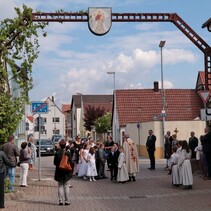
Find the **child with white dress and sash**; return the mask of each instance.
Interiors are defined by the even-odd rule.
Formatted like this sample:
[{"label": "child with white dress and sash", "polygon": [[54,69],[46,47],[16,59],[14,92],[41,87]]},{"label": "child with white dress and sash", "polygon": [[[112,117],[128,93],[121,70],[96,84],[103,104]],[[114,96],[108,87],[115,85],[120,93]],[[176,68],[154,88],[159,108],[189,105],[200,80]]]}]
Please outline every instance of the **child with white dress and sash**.
[{"label": "child with white dress and sash", "polygon": [[175,145],[173,148],[172,146],[172,151],[173,153],[170,158],[171,163],[171,167],[172,181],[172,185],[177,187],[178,186],[180,185],[180,180],[179,169],[178,165],[179,155],[177,152],[177,148]]},{"label": "child with white dress and sash", "polygon": [[181,155],[178,162],[178,165],[182,167],[181,168],[182,184],[184,189],[192,189],[193,181],[192,169],[190,160],[191,158],[191,150],[189,148],[187,141],[185,141],[187,140],[183,141]]}]

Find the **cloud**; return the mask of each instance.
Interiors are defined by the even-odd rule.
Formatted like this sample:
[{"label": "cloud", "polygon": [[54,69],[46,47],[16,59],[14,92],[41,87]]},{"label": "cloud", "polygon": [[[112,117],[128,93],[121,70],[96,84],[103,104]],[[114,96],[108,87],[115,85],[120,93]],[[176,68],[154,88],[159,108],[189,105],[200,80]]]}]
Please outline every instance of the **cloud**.
[{"label": "cloud", "polygon": [[67,35],[68,34],[51,33],[52,34],[48,34],[47,37],[40,37],[39,39],[40,47],[40,51],[46,54],[46,53],[50,53],[54,52],[56,53],[60,50],[62,45],[66,45],[71,44],[74,40],[75,38],[72,37]]},{"label": "cloud", "polygon": [[[131,52],[123,53],[121,53],[115,58],[111,61],[108,62],[108,66],[104,68],[110,70],[108,71],[114,70],[118,72],[126,72],[131,73],[131,71],[136,71],[137,69],[141,69],[145,72],[149,72],[151,70],[158,64],[160,64],[160,53],[156,51],[150,50],[146,51],[137,48]],[[169,49],[163,51],[163,57],[165,60],[165,65],[170,64],[174,64],[180,62],[186,62],[191,63],[196,62],[197,59],[195,55],[190,51],[189,51],[182,49]]]},{"label": "cloud", "polygon": [[15,4],[13,0],[7,0],[6,4],[5,2],[1,2],[0,9],[0,20],[2,20],[6,18],[11,18],[15,16],[15,9],[14,11]]},{"label": "cloud", "polygon": [[[105,73],[108,71],[115,71],[118,77],[116,82],[117,88],[141,88],[146,87],[143,82],[145,81],[145,77],[155,71],[157,64],[160,69],[160,53],[158,48],[157,51],[149,50],[145,51],[141,49],[137,48],[133,50],[125,52],[119,52],[119,54],[113,56],[111,52],[109,57],[107,52],[100,51],[94,52],[84,52],[86,53],[64,50],[59,50],[58,55],[60,57],[45,59],[39,59],[39,63],[48,75],[48,79],[53,79],[57,73],[61,76],[56,77],[57,83],[53,83],[55,90],[58,89],[62,98],[61,92],[67,92],[73,94],[77,92],[87,93],[99,93],[108,92],[112,87],[112,79]],[[180,62],[192,63],[197,60],[192,52],[181,49],[164,49],[163,53],[165,65],[174,64]],[[174,86],[169,82],[164,82],[165,86],[172,88]],[[59,39],[57,45],[62,42],[63,38]],[[58,45],[53,48],[59,49]]]},{"label": "cloud", "polygon": [[[178,29],[164,28],[162,23],[113,23],[111,31],[106,36],[98,37],[93,35],[88,31],[86,23],[50,23],[47,28],[48,36],[45,38],[40,37],[40,54],[38,59],[33,67],[33,74],[35,87],[30,94],[33,99],[37,99],[55,95],[57,102],[70,102],[72,95],[78,92],[85,94],[103,94],[107,93],[111,94],[113,89],[113,80],[112,76],[107,74],[107,71],[116,71],[116,89],[133,88],[147,88],[152,86],[154,80],[160,79],[160,51],[159,44],[160,40],[166,40],[166,44],[163,50],[163,61],[165,66],[169,66],[176,69],[181,64],[189,65],[197,63],[198,54],[192,51],[193,46],[192,42],[181,33]],[[111,10],[120,12],[118,7],[121,6],[121,11],[130,11],[129,5],[133,2],[133,9],[137,9],[134,5],[141,4],[142,1],[132,0],[125,0],[121,1],[117,0],[109,1],[89,0],[71,0],[73,1],[63,0],[59,1],[51,0],[45,1],[38,0],[34,1],[27,1],[27,5],[33,7],[34,11],[39,10],[53,12],[59,9],[63,9],[66,11],[71,11],[87,10],[88,6],[109,6],[114,6]],[[26,1],[15,0],[17,1],[7,0],[0,8],[0,17],[14,15],[14,6],[21,5]],[[174,78],[166,75],[164,82],[164,88],[172,88],[177,85],[170,80]],[[144,4],[148,4],[147,0]],[[176,73],[181,75],[181,72]]]},{"label": "cloud", "polygon": [[[171,81],[165,80],[164,79],[163,84],[164,89],[173,89],[174,87],[173,83]],[[162,88],[161,81],[158,81],[159,85],[160,90]]]},{"label": "cloud", "polygon": [[193,63],[191,62],[195,63],[197,60],[197,59],[196,55],[192,52],[188,50],[180,49],[164,49],[163,52],[163,56],[165,63],[170,64],[175,64],[179,62],[184,62]]},{"label": "cloud", "polygon": [[[101,93],[107,93],[112,91],[113,85],[113,80],[110,75],[107,75],[106,72],[111,70],[116,72],[116,88],[127,88],[131,89],[140,88],[148,88],[144,85],[145,77],[151,75],[156,67],[156,65],[160,65],[160,56],[159,52],[153,51],[144,51],[140,49],[135,49],[133,52],[121,53],[116,57],[111,60],[105,61],[96,61],[91,57],[95,58],[93,54],[89,57],[89,65],[84,65],[84,63],[81,63],[81,67],[77,64],[78,68],[69,68],[67,72],[63,73],[60,78],[61,83],[61,87],[59,96],[68,99],[62,93],[69,93],[69,99],[72,93],[73,94],[80,92],[84,94]],[[178,50],[176,51],[178,55],[179,53],[178,61],[190,62],[194,60],[192,59],[190,60],[186,58],[192,58],[191,52],[187,52],[183,50]],[[168,64],[176,62],[172,57],[175,58],[175,50],[169,52]],[[173,88],[174,86],[172,82],[164,79],[164,88]],[[104,57],[101,54],[100,57]],[[85,64],[88,64],[85,60]],[[150,87],[152,83],[151,80]]]}]

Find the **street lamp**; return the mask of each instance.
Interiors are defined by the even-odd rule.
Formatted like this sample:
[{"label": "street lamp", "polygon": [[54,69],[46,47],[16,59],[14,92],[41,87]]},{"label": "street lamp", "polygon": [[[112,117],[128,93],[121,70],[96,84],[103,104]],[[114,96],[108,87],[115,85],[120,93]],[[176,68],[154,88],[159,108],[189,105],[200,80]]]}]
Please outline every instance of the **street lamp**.
[{"label": "street lamp", "polygon": [[115,72],[113,71],[109,71],[111,72],[107,72],[107,74],[113,75],[113,90],[115,90]]},{"label": "street lamp", "polygon": [[211,31],[211,18],[209,18],[204,24],[203,22],[202,28],[208,27],[207,28],[207,29],[210,33]]},{"label": "street lamp", "polygon": [[114,100],[114,111],[113,115],[114,119],[114,125],[113,134],[113,138],[114,142],[118,141],[116,139],[116,92],[115,88],[116,90],[115,85],[115,72],[113,71],[109,71],[111,72],[107,72],[107,74],[113,75],[113,86]]},{"label": "street lamp", "polygon": [[162,118],[162,131],[163,145],[164,147],[165,141],[165,118],[166,114],[165,107],[165,96],[163,82],[163,55],[162,50],[166,42],[167,41],[160,41],[159,48],[160,46],[161,52],[161,82],[162,98],[162,110],[161,114]]},{"label": "street lamp", "polygon": [[81,117],[80,126],[80,130],[82,134],[80,135],[84,136],[83,131],[83,125],[82,127],[83,123],[83,112],[84,114],[83,109],[83,94],[81,93],[76,93],[76,94],[81,96]]}]

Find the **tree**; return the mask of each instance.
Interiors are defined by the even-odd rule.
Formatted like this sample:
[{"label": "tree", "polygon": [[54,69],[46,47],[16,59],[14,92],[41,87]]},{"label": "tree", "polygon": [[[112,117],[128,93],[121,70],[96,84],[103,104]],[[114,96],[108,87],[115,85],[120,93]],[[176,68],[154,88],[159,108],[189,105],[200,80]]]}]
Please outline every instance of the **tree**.
[{"label": "tree", "polygon": [[[37,57],[39,52],[38,32],[41,28],[44,37],[46,35],[44,29],[47,24],[42,22],[36,23],[32,22],[31,18],[32,16],[32,9],[27,7],[26,5],[23,5],[22,11],[20,8],[14,8],[16,12],[17,16],[13,19],[8,18],[0,22],[0,138],[1,142],[5,141],[7,137],[15,131],[24,113],[25,109],[25,105],[29,103],[28,91],[32,89],[32,65]],[[18,84],[20,96],[16,97],[12,96],[9,84],[9,75],[7,69],[8,65],[11,69],[13,81]]]},{"label": "tree", "polygon": [[112,117],[111,113],[107,112],[104,116],[98,118],[95,122],[96,128],[96,132],[99,133],[105,133],[111,130],[111,115]]},{"label": "tree", "polygon": [[84,122],[84,126],[86,129],[87,130],[91,131],[93,125],[94,126],[95,126],[95,122],[98,118],[103,116],[105,113],[105,108],[103,107],[99,107],[95,108],[94,106],[88,105],[89,106],[85,107],[84,118],[85,119],[83,119],[85,123]]}]

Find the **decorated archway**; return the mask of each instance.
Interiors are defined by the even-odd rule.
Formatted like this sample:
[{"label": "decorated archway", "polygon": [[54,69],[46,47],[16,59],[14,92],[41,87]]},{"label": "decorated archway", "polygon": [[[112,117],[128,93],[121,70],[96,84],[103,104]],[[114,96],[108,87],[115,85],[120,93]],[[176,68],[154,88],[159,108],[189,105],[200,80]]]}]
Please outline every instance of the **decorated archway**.
[{"label": "decorated archway", "polygon": [[[108,16],[108,9],[109,9],[110,13],[110,19],[111,23],[114,22],[170,22],[174,24],[187,38],[203,52],[204,56],[205,85],[204,83],[203,86],[207,91],[211,85],[211,48],[192,28],[176,13],[112,13],[111,8],[90,8],[88,12],[58,12],[54,13],[50,12],[49,13],[45,12],[41,13],[32,13],[32,21],[37,22],[61,22],[59,23],[68,22],[88,22],[90,30],[95,34],[100,35],[103,35],[109,31],[110,27],[109,23],[106,23],[107,27],[107,31],[102,31],[98,34],[93,29],[91,25],[93,24],[91,20],[93,18],[90,12],[94,10],[97,15],[97,11],[105,11],[106,15]],[[109,17],[106,17],[107,18],[107,22]],[[100,15],[98,18],[100,19]]]}]

